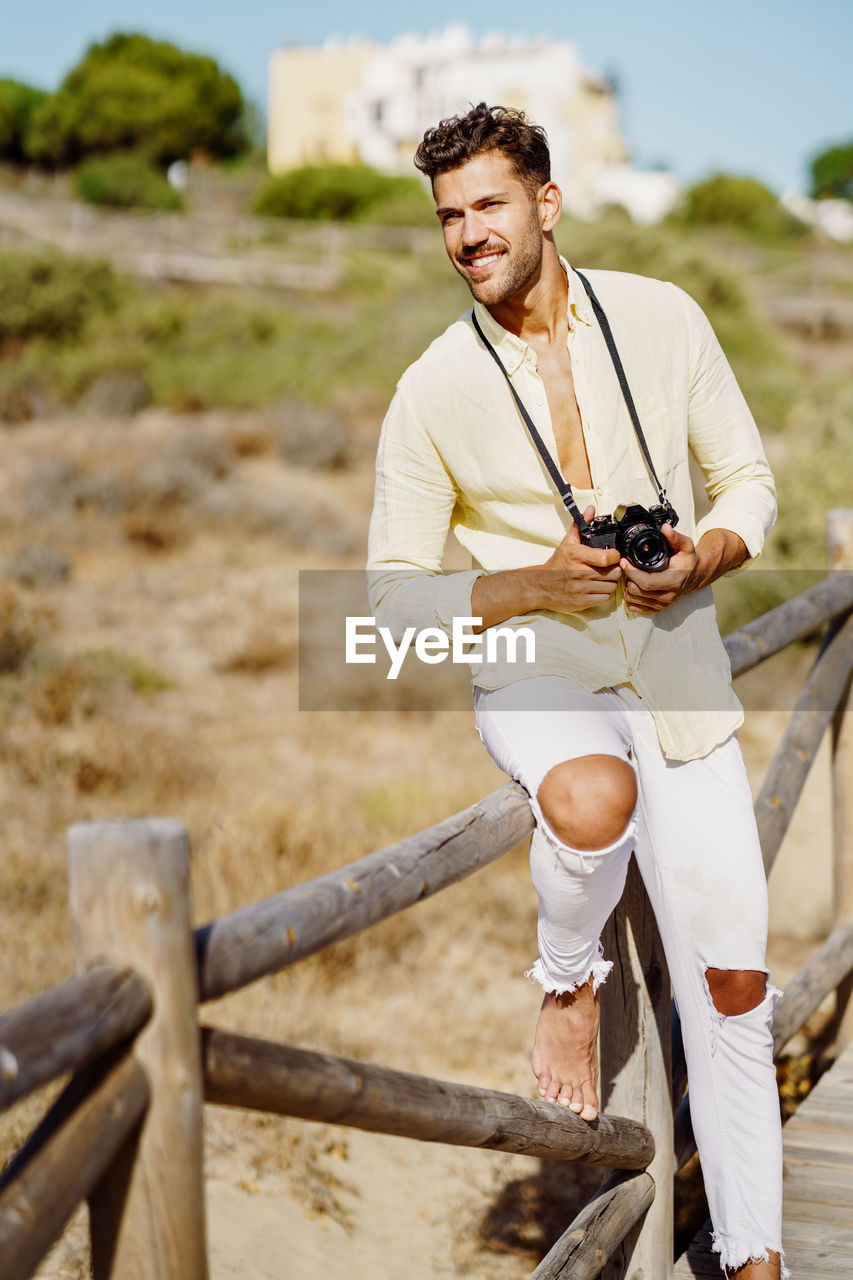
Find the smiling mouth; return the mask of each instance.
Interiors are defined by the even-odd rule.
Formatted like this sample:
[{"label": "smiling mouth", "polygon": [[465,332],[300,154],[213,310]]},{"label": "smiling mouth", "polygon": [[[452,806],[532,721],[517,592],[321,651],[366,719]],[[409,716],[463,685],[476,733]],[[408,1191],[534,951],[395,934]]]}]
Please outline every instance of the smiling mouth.
[{"label": "smiling mouth", "polygon": [[501,250],[497,250],[472,256],[467,256],[460,258],[460,262],[466,270],[473,274],[484,274],[497,264],[505,252]]}]

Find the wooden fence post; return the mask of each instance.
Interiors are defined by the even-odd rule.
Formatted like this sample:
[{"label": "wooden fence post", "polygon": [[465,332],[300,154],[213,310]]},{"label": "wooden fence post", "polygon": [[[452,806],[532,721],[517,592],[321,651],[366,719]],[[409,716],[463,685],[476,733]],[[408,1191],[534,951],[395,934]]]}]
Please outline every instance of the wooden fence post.
[{"label": "wooden fence post", "polygon": [[615,962],[613,970],[601,990],[601,1109],[643,1122],[652,1132],[657,1153],[647,1169],[655,1184],[655,1197],[643,1218],[614,1253],[601,1274],[608,1280],[669,1280],[673,1267],[673,1182],[675,1170],[673,1146],[673,1112],[671,1090],[671,993],[667,966],[654,917],[636,862],[632,857],[623,898],[606,927],[603,939],[605,956]]},{"label": "wooden fence post", "polygon": [[202,1159],[202,1095],[199,1033],[197,1023],[197,979],[190,914],[188,841],[184,825],[175,820],[155,818],[78,824],[69,831],[70,893],[78,962],[82,968],[102,961],[132,967],[150,986],[154,1001],[154,1015],[135,1043],[134,1052],[148,1077],[152,1101],[140,1136],[106,1174],[90,1201],[93,1277],[102,1280],[207,1280]]},{"label": "wooden fence post", "polygon": [[[853,704],[851,700],[851,685],[850,680],[839,704],[832,723],[833,869],[833,921],[835,925],[853,919]],[[836,509],[827,512],[827,545],[829,569],[853,571],[853,509]],[[840,1053],[853,1040],[853,977],[848,977],[839,986],[836,998],[836,1051]]]}]

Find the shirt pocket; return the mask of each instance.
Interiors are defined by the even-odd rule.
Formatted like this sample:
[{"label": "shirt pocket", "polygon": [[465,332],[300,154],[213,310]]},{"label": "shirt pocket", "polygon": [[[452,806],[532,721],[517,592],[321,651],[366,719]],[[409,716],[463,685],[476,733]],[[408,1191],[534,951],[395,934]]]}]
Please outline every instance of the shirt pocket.
[{"label": "shirt pocket", "polygon": [[[676,385],[648,389],[636,397],[635,404],[640,424],[655,471],[665,489],[669,492],[688,463],[687,419],[686,402]],[[657,501],[657,487],[646,462],[640,444],[637,439],[632,470],[634,480],[650,500]],[[639,493],[636,500],[644,501]]]}]

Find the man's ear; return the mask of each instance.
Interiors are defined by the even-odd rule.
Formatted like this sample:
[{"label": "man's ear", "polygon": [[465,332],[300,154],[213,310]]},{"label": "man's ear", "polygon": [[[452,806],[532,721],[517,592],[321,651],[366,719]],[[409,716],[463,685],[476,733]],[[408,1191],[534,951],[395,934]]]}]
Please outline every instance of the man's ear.
[{"label": "man's ear", "polygon": [[543,232],[547,232],[553,230],[559,220],[562,210],[562,195],[559,187],[553,181],[549,181],[540,188],[537,194],[537,202],[540,214],[540,222]]}]

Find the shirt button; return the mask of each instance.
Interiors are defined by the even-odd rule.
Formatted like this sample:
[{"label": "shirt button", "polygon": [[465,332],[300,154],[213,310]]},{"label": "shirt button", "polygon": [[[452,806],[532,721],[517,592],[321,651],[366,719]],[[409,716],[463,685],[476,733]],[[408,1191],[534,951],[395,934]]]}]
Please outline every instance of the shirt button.
[{"label": "shirt button", "polygon": [[629,668],[628,667],[627,672],[628,677],[633,677],[634,671],[633,673],[633,669]]},{"label": "shirt button", "polygon": [[602,496],[603,494],[603,488],[599,486],[598,488],[597,486],[595,491],[598,496]]},{"label": "shirt button", "polygon": [[538,406],[543,406],[544,404],[544,399],[540,397],[539,399],[538,397],[536,402]]}]

